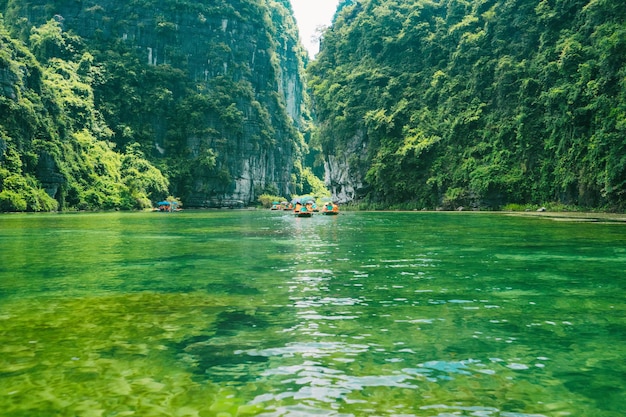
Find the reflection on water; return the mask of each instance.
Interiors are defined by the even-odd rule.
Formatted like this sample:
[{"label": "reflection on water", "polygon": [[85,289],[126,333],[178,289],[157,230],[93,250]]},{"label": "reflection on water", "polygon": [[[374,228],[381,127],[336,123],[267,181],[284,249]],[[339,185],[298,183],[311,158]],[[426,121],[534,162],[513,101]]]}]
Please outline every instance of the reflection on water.
[{"label": "reflection on water", "polygon": [[0,216],[0,409],[9,416],[247,416],[489,416],[500,417],[575,416],[621,417],[626,401],[624,277],[626,230],[622,224],[584,224],[476,213],[343,213],[339,216],[297,218],[280,212],[223,210],[200,212]]}]

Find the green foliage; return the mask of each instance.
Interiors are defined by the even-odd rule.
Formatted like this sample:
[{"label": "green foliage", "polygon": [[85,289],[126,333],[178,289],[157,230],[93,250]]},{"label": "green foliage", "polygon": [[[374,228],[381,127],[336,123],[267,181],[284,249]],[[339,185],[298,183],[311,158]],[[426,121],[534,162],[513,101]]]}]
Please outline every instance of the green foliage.
[{"label": "green foliage", "polygon": [[501,209],[501,210],[506,211],[512,211],[517,212],[522,211],[526,212],[527,211],[535,211],[539,209],[539,205],[529,204],[519,204],[512,203],[504,205]]},{"label": "green foliage", "polygon": [[183,203],[180,198],[169,195],[165,200],[176,205],[176,207],[181,208],[183,205]]},{"label": "green foliage", "polygon": [[24,172],[24,166],[17,152],[10,148],[5,153],[0,163],[0,212],[5,211],[55,211],[58,207],[58,202],[49,196],[44,190],[40,188],[37,180],[31,175]]},{"label": "green foliage", "polygon": [[[127,192],[130,197],[131,208],[148,208],[152,206],[151,200],[168,193],[169,182],[160,171],[146,160],[144,154],[140,151],[138,143],[127,147],[126,153],[122,156],[120,170],[121,180],[128,190]],[[179,201],[177,201],[179,206],[183,204]]]},{"label": "green foliage", "polygon": [[25,211],[27,208],[27,203],[25,198],[21,194],[14,191],[8,190],[4,190],[0,192],[0,211],[6,211],[4,212],[13,211]]},{"label": "green foliage", "polygon": [[319,126],[314,138],[324,154],[353,160],[349,175],[362,183],[367,202],[391,206],[403,203],[432,208],[461,206],[496,209],[510,204],[533,205],[550,200],[569,205],[626,209],[626,122],[626,13],[620,0],[559,0],[534,3],[521,0],[490,0],[479,2],[459,0],[431,1],[365,0],[355,3],[346,2],[331,27],[323,32],[322,50],[308,69]]},{"label": "green foliage", "polygon": [[61,24],[55,20],[51,20],[41,26],[32,28],[29,40],[30,50],[40,62],[45,63],[52,58],[57,58],[67,60],[73,59],[75,55],[81,48],[81,41],[80,37],[63,32],[61,28]]},{"label": "green foliage", "polygon": [[331,193],[326,187],[323,180],[319,179],[313,172],[310,168],[305,168],[302,172],[303,185],[302,192],[304,194],[309,194],[313,195],[317,197],[330,197]]},{"label": "green foliage", "polygon": [[0,96],[1,119],[0,126],[0,211],[51,211],[59,209],[137,209],[151,206],[150,201],[168,193],[168,182],[158,169],[148,162],[136,147],[131,147],[123,154],[115,151],[115,147],[109,140],[112,134],[95,107],[92,83],[96,71],[92,70],[93,57],[86,53],[78,54],[72,46],[81,44],[76,39],[62,32],[54,20],[32,30],[31,45],[43,62],[43,66],[21,45],[10,38],[0,25],[0,67],[11,82],[5,90],[10,94]]},{"label": "green foliage", "polygon": [[121,154],[114,151],[110,143],[98,140],[86,131],[74,133],[74,144],[70,147],[64,147],[62,151],[64,155],[59,167],[67,174],[67,187],[72,191],[69,205],[84,210],[105,209],[123,209],[127,210],[148,208],[152,206],[151,201],[159,200],[168,193],[168,182],[161,172],[148,162],[136,145],[129,147],[127,153]]},{"label": "green foliage", "polygon": [[271,207],[273,202],[281,202],[285,201],[285,198],[281,196],[274,195],[268,194],[263,194],[258,197],[258,202],[261,203],[262,207],[265,208],[269,208]]}]

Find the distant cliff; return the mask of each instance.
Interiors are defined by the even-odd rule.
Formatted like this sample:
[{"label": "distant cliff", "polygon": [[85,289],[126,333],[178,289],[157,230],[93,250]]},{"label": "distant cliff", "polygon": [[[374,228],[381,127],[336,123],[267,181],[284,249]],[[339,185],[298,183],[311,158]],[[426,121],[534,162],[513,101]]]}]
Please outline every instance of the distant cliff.
[{"label": "distant cliff", "polygon": [[[112,133],[110,139],[121,153],[131,146],[158,167],[169,180],[171,193],[181,198],[186,206],[206,206],[230,204],[234,201],[250,202],[263,192],[287,195],[298,191],[295,183],[306,148],[302,132],[308,128],[308,112],[303,78],[305,54],[298,41],[297,31],[288,0],[220,0],[209,2],[174,0],[24,1],[8,0],[4,16],[13,36],[23,39],[39,59],[60,58],[76,62],[80,54],[88,53],[93,57],[90,75],[95,107]],[[31,29],[55,23],[73,43],[58,50],[53,42],[33,43]]]}]

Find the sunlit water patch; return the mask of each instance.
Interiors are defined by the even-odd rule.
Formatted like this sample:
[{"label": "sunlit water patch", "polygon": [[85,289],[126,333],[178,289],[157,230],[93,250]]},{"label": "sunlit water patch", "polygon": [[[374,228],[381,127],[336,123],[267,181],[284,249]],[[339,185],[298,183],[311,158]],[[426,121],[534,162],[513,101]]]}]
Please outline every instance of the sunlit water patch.
[{"label": "sunlit water patch", "polygon": [[8,416],[313,416],[491,416],[496,417],[579,416],[618,417],[626,406],[625,331],[625,229],[623,224],[575,223],[477,213],[350,213],[301,219],[284,212],[223,210],[174,213],[119,213],[55,215],[13,215],[0,218],[0,411]]}]

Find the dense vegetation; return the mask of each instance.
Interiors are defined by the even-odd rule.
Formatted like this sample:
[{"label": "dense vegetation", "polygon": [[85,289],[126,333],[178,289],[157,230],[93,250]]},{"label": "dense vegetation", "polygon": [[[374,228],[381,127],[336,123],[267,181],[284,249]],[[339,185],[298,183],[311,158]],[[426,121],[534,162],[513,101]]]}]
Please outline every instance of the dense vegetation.
[{"label": "dense vegetation", "polygon": [[[626,9],[622,0],[344,0],[332,26],[324,32],[321,51],[308,70],[319,127],[315,140],[325,155],[343,155],[349,162],[350,175],[360,186],[356,199],[386,205],[402,203],[420,207],[466,207],[499,208],[505,205],[552,202],[616,210],[626,209]],[[365,149],[362,154],[354,153],[354,149]]]},{"label": "dense vegetation", "polygon": [[[233,195],[242,177],[251,177],[250,189],[238,193],[256,195],[266,191],[286,193],[306,191],[307,185],[302,179],[309,117],[301,78],[305,61],[288,0],[247,0],[204,2],[185,0],[139,0],[128,2],[105,0],[95,2],[6,0],[0,3],[0,13],[4,13],[0,51],[0,211],[68,209],[125,209],[145,207],[172,194],[182,198],[186,206],[201,205]],[[297,98],[287,102],[287,84]]]},{"label": "dense vegetation", "polygon": [[168,181],[144,156],[137,146],[128,147],[125,152],[117,152],[111,140],[112,134],[95,107],[91,83],[97,69],[92,67],[93,57],[89,54],[75,55],[73,49],[78,39],[63,34],[56,23],[52,22],[32,31],[30,43],[35,56],[25,46],[11,38],[0,20],[0,66],[2,70],[0,104],[0,211],[46,211],[66,208],[83,209],[113,208],[132,209],[150,206],[150,196],[167,193]]},{"label": "dense vegetation", "polygon": [[76,1],[0,0],[0,96],[0,211],[42,211],[60,209],[130,209],[147,207],[171,194],[181,198],[187,207],[230,196],[293,195],[319,190],[323,167],[334,191],[350,182],[351,197],[372,206],[453,209],[461,206],[487,209],[555,203],[610,210],[626,210],[626,11],[621,0],[342,0],[332,26],[323,32],[321,52],[308,68],[309,84],[314,100],[317,128],[311,129],[302,75],[306,59],[297,38],[289,0],[217,0],[209,4],[190,0]]}]

